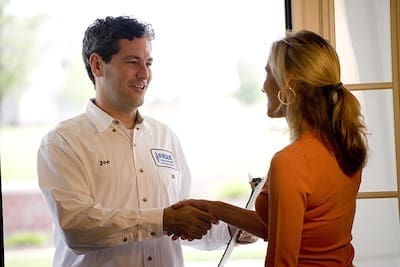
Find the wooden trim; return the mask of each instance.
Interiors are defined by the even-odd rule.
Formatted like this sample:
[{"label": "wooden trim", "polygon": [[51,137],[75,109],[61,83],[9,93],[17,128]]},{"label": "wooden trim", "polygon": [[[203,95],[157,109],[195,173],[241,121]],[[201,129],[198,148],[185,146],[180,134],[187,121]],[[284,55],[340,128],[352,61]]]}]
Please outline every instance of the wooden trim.
[{"label": "wooden trim", "polygon": [[[399,213],[400,215],[400,124],[400,33],[400,0],[390,0],[390,13],[391,35],[392,71],[392,82],[373,83],[351,84],[344,85],[351,90],[376,90],[391,89],[393,94],[394,129],[395,141],[395,146],[397,174],[397,191],[373,192],[361,192],[357,195],[359,199],[378,198],[398,198]],[[293,30],[296,31],[303,29],[311,30],[321,35],[327,39],[335,46],[335,21],[334,0],[292,0],[292,14]]]},{"label": "wooden trim", "polygon": [[397,198],[399,197],[399,193],[396,191],[383,191],[379,192],[359,192],[357,196],[357,199],[368,199],[385,198]]},{"label": "wooden trim", "polygon": [[[397,169],[397,178],[398,192],[400,192],[400,84],[400,66],[399,68],[400,60],[400,36],[398,32],[400,29],[400,5],[398,0],[391,0],[390,3],[391,39],[392,55],[393,97],[394,118],[395,140],[396,163]],[[399,213],[400,215],[400,196],[398,196],[398,201]]]},{"label": "wooden trim", "polygon": [[296,31],[303,29],[311,30],[317,33],[322,34],[323,33],[322,26],[323,25],[322,20],[322,14],[321,1],[317,0],[296,0],[292,2],[292,8],[294,16],[293,17],[293,30]]},{"label": "wooden trim", "polygon": [[293,26],[293,30],[296,31],[303,29],[311,30],[319,34],[328,40],[334,45],[335,43],[335,28],[334,21],[335,23],[334,12],[334,0],[327,0],[323,1],[317,0],[293,0],[292,3],[292,9],[293,13],[292,18]]},{"label": "wooden trim", "polygon": [[296,1],[292,1],[292,9],[293,13],[292,17],[293,29],[295,31],[297,31],[301,29],[305,29],[307,24],[306,21],[306,13],[305,15],[306,3],[302,0],[298,0]]},{"label": "wooden trim", "polygon": [[326,39],[330,41],[331,44],[335,47],[336,42],[335,31],[335,15],[334,4],[334,0],[328,0],[326,1],[321,1],[322,3],[322,7],[321,5],[322,11],[322,19],[323,17],[322,26],[323,31],[322,29],[323,34],[322,34]]},{"label": "wooden trim", "polygon": [[350,90],[371,90],[388,89],[392,89],[393,87],[393,83],[389,82],[382,82],[380,83],[371,83],[353,84],[345,84],[345,87],[349,89]]}]

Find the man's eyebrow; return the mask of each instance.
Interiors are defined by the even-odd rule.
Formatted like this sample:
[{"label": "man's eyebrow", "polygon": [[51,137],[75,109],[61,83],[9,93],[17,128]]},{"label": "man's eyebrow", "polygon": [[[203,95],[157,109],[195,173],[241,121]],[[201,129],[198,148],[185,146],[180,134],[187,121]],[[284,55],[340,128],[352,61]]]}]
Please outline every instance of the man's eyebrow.
[{"label": "man's eyebrow", "polygon": [[141,58],[137,56],[128,55],[128,56],[123,57],[124,60],[128,60],[135,59],[140,60]]},{"label": "man's eyebrow", "polygon": [[[123,57],[124,60],[131,60],[133,59],[138,60],[142,60],[142,58],[138,56],[134,56],[131,55]],[[152,63],[153,59],[152,57],[149,58],[145,61],[151,61]]]}]

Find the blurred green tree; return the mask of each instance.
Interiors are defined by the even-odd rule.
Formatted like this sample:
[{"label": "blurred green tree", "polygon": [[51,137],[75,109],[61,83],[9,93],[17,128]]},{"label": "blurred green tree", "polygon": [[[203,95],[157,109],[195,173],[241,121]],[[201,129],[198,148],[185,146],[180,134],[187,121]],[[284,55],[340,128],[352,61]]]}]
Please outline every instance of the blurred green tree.
[{"label": "blurred green tree", "polygon": [[262,84],[260,84],[260,80],[256,66],[248,63],[241,59],[237,64],[237,69],[239,77],[240,82],[240,86],[238,90],[234,93],[234,97],[238,99],[242,103],[248,105],[253,104],[261,99],[262,94],[260,93],[261,91]]},{"label": "blurred green tree", "polygon": [[[2,122],[3,115],[4,115],[2,106],[5,95],[9,94],[11,99],[17,103],[20,96],[26,87],[29,80],[29,75],[31,70],[34,69],[36,60],[36,45],[35,34],[42,20],[42,16],[24,17],[18,17],[6,13],[6,9],[10,2],[10,0],[1,0],[0,3],[0,122]],[[15,114],[15,119],[10,121],[17,123],[16,118],[17,114]],[[8,112],[13,113],[13,111],[9,111]]]},{"label": "blurred green tree", "polygon": [[69,56],[65,60],[63,65],[64,75],[64,80],[61,86],[61,90],[57,93],[55,101],[56,101],[58,106],[69,112],[75,113],[83,107],[86,107],[87,102],[89,98],[94,97],[95,93],[94,86],[88,76],[79,50],[72,49]]}]

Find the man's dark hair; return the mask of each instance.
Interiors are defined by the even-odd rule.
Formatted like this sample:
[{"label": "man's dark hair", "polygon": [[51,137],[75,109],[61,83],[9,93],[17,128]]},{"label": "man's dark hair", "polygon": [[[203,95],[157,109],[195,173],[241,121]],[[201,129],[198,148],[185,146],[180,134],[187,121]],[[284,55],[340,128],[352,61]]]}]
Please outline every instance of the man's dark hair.
[{"label": "man's dark hair", "polygon": [[85,32],[83,40],[82,53],[84,64],[90,79],[95,83],[94,76],[91,70],[89,62],[89,58],[92,53],[98,53],[107,64],[111,59],[111,57],[119,51],[119,46],[118,41],[121,39],[127,39],[131,41],[135,38],[147,37],[150,41],[154,39],[154,32],[150,24],[143,23],[134,18],[127,16],[123,16],[113,17],[109,16],[103,19],[97,19],[94,23],[89,26]]}]

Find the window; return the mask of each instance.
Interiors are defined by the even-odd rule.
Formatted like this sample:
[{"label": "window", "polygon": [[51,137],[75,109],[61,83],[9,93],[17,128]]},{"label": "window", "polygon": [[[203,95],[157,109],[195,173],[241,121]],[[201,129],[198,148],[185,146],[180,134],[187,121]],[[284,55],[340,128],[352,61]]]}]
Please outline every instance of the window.
[{"label": "window", "polygon": [[[353,230],[354,245],[356,250],[355,266],[396,266],[400,264],[399,188],[400,174],[399,167],[400,159],[399,106],[399,37],[398,33],[400,8],[398,1],[384,0],[373,0],[369,1],[353,0],[302,1],[292,1],[294,12],[295,29],[305,28],[318,32],[335,44],[342,66],[342,80],[353,92],[359,100],[369,129],[370,158],[364,173],[357,204],[357,210]],[[315,16],[306,16],[311,13]]]},{"label": "window", "polygon": [[[265,75],[264,69],[269,51],[270,44],[285,34],[284,2],[280,1],[253,0],[249,1],[214,1],[210,0],[194,1],[175,0],[169,1],[130,1],[116,0],[112,2],[95,0],[81,1],[76,6],[69,1],[40,0],[36,1],[10,0],[3,12],[8,16],[35,27],[25,29],[26,36],[31,33],[26,49],[33,52],[32,58],[20,66],[29,65],[24,83],[19,85],[19,90],[8,91],[3,97],[0,143],[3,191],[6,213],[9,203],[7,197],[11,194],[38,193],[36,170],[36,153],[41,137],[59,121],[83,112],[88,98],[94,96],[94,91],[84,69],[80,52],[84,30],[95,18],[110,15],[133,15],[152,24],[155,30],[156,37],[153,43],[153,79],[141,112],[168,123],[179,136],[189,163],[193,177],[193,197],[226,199],[243,206],[250,191],[248,183],[248,173],[257,176],[264,176],[268,168],[269,159],[275,151],[287,142],[285,120],[271,120],[267,118],[266,99],[261,90]],[[185,256],[189,262],[204,257],[213,267],[223,251],[202,254],[187,250]],[[260,265],[264,262],[265,242],[252,248]],[[4,218],[5,238],[9,237],[12,223],[8,216]],[[35,212],[22,221],[32,225],[31,220],[36,220],[39,213]],[[18,257],[6,252],[6,263]],[[238,257],[243,254],[238,248]],[[21,55],[19,50],[12,53]],[[238,193],[242,198],[234,198]],[[43,230],[35,227],[34,231]]]}]

